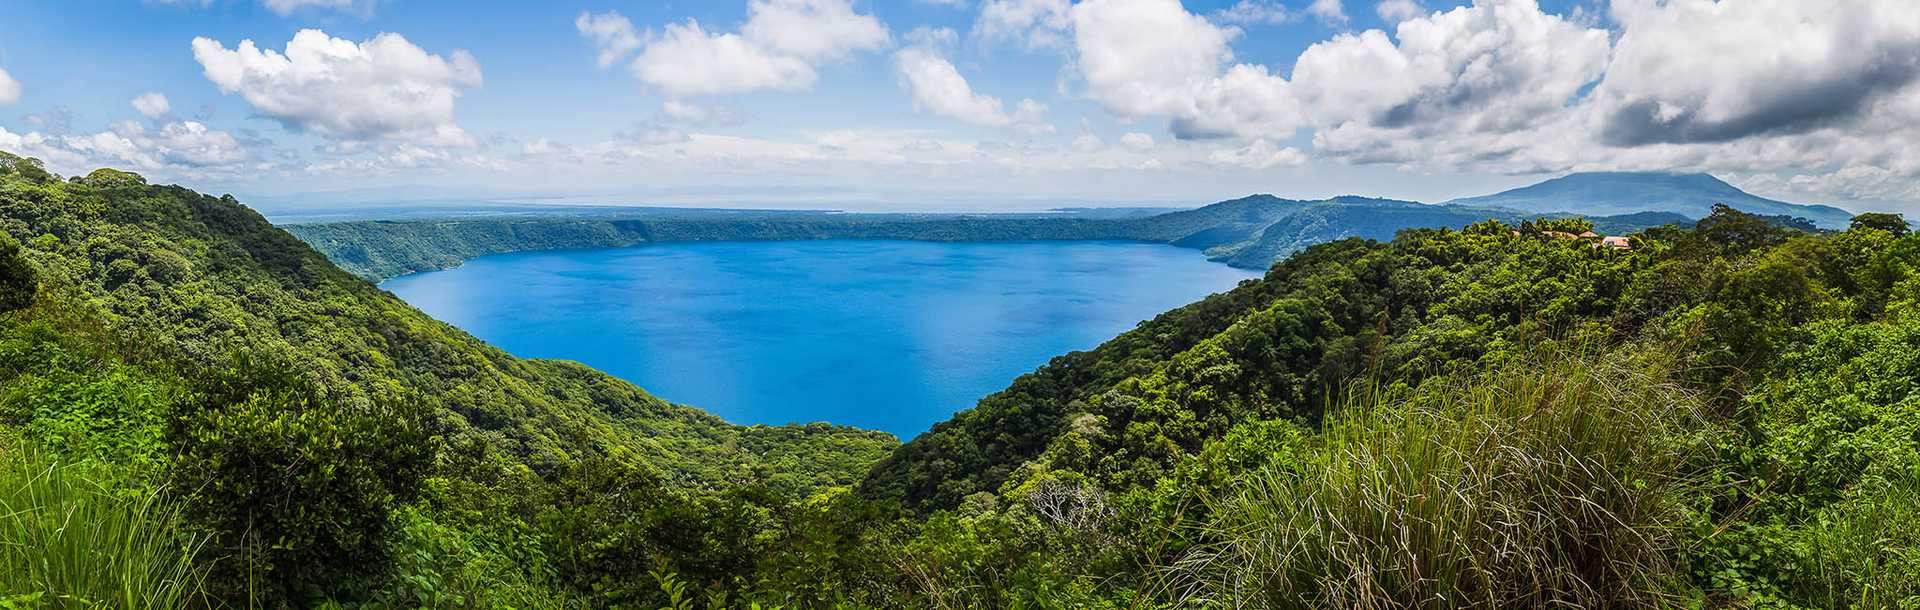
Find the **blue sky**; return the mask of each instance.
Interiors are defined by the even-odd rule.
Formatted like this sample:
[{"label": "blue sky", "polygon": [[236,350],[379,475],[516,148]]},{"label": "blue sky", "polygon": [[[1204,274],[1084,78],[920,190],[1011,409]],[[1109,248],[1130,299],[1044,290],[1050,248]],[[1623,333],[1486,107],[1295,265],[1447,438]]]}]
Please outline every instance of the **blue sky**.
[{"label": "blue sky", "polygon": [[[64,2],[23,0],[0,6],[0,148],[35,155],[68,174],[104,165],[277,205],[448,198],[880,209],[1021,209],[1066,204],[1202,203],[1258,191],[1305,198],[1350,193],[1440,201],[1585,169],[1710,171],[1767,196],[1901,211],[1916,196],[1920,162],[1893,140],[1920,119],[1920,27],[1900,0],[1868,0],[1824,11],[1790,0],[1437,1],[1389,0],[1083,0],[718,0],[710,2],[439,2],[424,0],[209,0]],[[290,78],[269,65],[308,29],[306,44],[365,55]]]}]

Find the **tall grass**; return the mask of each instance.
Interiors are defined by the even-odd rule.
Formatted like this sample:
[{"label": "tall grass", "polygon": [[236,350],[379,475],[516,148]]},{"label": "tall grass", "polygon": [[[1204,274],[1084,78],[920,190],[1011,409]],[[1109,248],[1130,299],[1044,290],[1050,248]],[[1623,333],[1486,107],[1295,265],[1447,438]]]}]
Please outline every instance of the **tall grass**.
[{"label": "tall grass", "polygon": [[1298,463],[1275,465],[1251,477],[1241,493],[1220,502],[1205,533],[1216,541],[1185,559],[1175,572],[1191,602],[1245,608],[1638,608],[1676,606],[1683,579],[1677,566],[1686,492],[1702,478],[1689,473],[1697,451],[1688,440],[1699,405],[1692,396],[1619,362],[1592,357],[1550,357],[1467,379],[1434,381],[1397,400],[1370,389],[1355,392],[1329,419],[1321,439]]},{"label": "tall grass", "polygon": [[47,455],[0,438],[0,601],[23,607],[163,609],[198,605],[204,573],[193,561],[201,541],[182,533],[179,507],[157,490],[119,487],[108,470],[91,462],[63,463]]}]

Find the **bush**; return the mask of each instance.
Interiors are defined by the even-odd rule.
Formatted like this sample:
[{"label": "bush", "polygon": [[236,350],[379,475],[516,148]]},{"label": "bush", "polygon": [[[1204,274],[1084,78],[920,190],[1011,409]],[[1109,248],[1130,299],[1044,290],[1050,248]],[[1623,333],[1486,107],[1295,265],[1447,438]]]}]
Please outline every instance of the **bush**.
[{"label": "bush", "polygon": [[214,576],[220,594],[233,600],[245,596],[253,605],[302,606],[321,598],[358,599],[380,584],[389,570],[394,510],[412,501],[433,458],[432,441],[418,412],[403,407],[341,405],[323,398],[319,390],[285,362],[242,355],[226,368],[210,372],[197,384],[203,392],[177,415],[171,440],[177,475],[191,491],[188,514],[214,539],[211,551],[223,557]]},{"label": "bush", "polygon": [[26,307],[32,303],[36,290],[36,280],[34,271],[20,254],[20,244],[12,236],[0,231],[0,312],[12,311]]}]

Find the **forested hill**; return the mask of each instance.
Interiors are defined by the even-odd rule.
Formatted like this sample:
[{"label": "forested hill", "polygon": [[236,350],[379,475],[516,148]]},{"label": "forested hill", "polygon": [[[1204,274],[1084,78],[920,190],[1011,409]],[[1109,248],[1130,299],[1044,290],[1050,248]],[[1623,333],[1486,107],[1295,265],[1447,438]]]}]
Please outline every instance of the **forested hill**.
[{"label": "forested hill", "polygon": [[[0,152],[0,303],[0,457],[16,450],[15,441],[73,457],[91,456],[136,479],[199,487],[214,548],[261,553],[247,568],[296,588],[304,578],[320,590],[344,584],[335,577],[385,569],[384,554],[355,555],[383,543],[388,519],[416,500],[443,504],[443,519],[534,520],[508,507],[542,501],[541,482],[577,475],[582,467],[625,469],[632,485],[651,480],[660,493],[706,494],[755,486],[801,497],[815,489],[852,482],[897,441],[883,433],[831,426],[741,427],[691,407],[669,404],[628,383],[573,362],[516,358],[418,310],[351,274],[232,198],[201,195],[181,187],[149,185],[137,174],[104,169],[65,181],[32,161]],[[268,530],[283,541],[234,538],[250,527]]]},{"label": "forested hill", "polygon": [[[239,203],[109,170],[61,180],[32,160],[0,156],[0,607],[285,608],[1354,608],[1610,608],[1920,608],[1920,352],[1920,239],[1899,216],[1865,214],[1835,233],[1719,207],[1693,226],[1662,225],[1631,235],[1628,250],[1600,246],[1587,219],[1559,218],[1402,230],[1389,243],[1352,237],[1304,248],[1240,287],[1158,316],[1090,351],[1063,355],[909,443],[831,425],[737,428],[572,363],[518,360],[425,316],[339,268]],[[1208,221],[1253,226],[1278,203],[1253,199]]]},{"label": "forested hill", "polygon": [[[1310,247],[1274,266],[1264,279],[1168,312],[1090,351],[1065,355],[903,446],[865,481],[863,494],[903,502],[959,542],[1010,530],[1029,536],[991,548],[1003,570],[1085,586],[1086,600],[1137,600],[1161,594],[1261,608],[1374,607],[1357,599],[1409,600],[1414,608],[1679,607],[1889,608],[1920,600],[1920,430],[1920,241],[1897,216],[1863,215],[1844,233],[1810,234],[1722,207],[1692,228],[1660,227],[1635,235],[1624,252],[1573,236],[1591,225],[1570,219],[1404,231],[1388,243],[1351,238]],[[975,571],[945,584],[982,586],[994,603],[1016,605],[1021,593]]]},{"label": "forested hill", "polygon": [[[284,225],[285,229],[312,245],[342,267],[375,282],[407,273],[450,268],[477,256],[516,251],[616,247],[658,242],[736,240],[885,239],[939,241],[1101,240],[1144,241],[1205,250],[1210,257],[1240,267],[1261,269],[1305,246],[1343,237],[1389,238],[1398,230],[1416,227],[1460,227],[1489,218],[1514,219],[1532,215],[1501,209],[1464,206],[1434,206],[1409,202],[1347,197],[1312,202],[1257,195],[1187,210],[1140,217],[1106,218],[1083,215],[841,214],[647,210],[628,214],[609,212],[589,217],[521,216],[435,220],[379,221]],[[1637,224],[1655,217],[1635,215],[1603,223],[1624,233],[1653,225]]]}]

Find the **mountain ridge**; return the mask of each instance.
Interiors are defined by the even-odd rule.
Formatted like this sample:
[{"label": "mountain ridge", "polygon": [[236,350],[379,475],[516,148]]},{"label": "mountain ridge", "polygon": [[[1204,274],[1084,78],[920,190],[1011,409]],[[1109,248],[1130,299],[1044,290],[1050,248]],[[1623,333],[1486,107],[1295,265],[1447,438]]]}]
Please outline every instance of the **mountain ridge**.
[{"label": "mountain ridge", "polygon": [[1853,216],[1851,212],[1827,205],[1789,203],[1753,195],[1710,174],[1667,172],[1579,172],[1492,194],[1448,200],[1441,205],[1470,205],[1503,207],[1531,213],[1576,213],[1584,215],[1617,215],[1644,212],[1676,212],[1697,219],[1709,215],[1714,204],[1724,204],[1746,212],[1764,215],[1787,215],[1807,218],[1823,229],[1844,229]]},{"label": "mountain ridge", "polygon": [[[1579,215],[1594,220],[1596,226],[1619,234],[1682,220],[1704,218],[1718,202],[1761,215],[1805,216],[1824,228],[1844,228],[1852,215],[1836,208],[1786,203],[1753,196],[1709,175],[1616,172],[1569,175],[1501,193],[1435,204],[1355,195],[1306,200],[1260,193],[1189,209],[1141,216],[826,213],[650,209],[630,212],[610,211],[579,218],[554,215],[286,224],[282,226],[352,273],[375,282],[410,273],[450,268],[476,256],[532,250],[621,247],[664,241],[860,239],[948,241],[1070,240],[1101,239],[1153,242],[1205,251],[1211,259],[1238,267],[1263,269],[1305,246],[1353,236],[1385,241],[1400,230],[1421,227],[1460,228],[1477,221]],[[1610,199],[1593,194],[1616,182],[1628,193]]]}]

